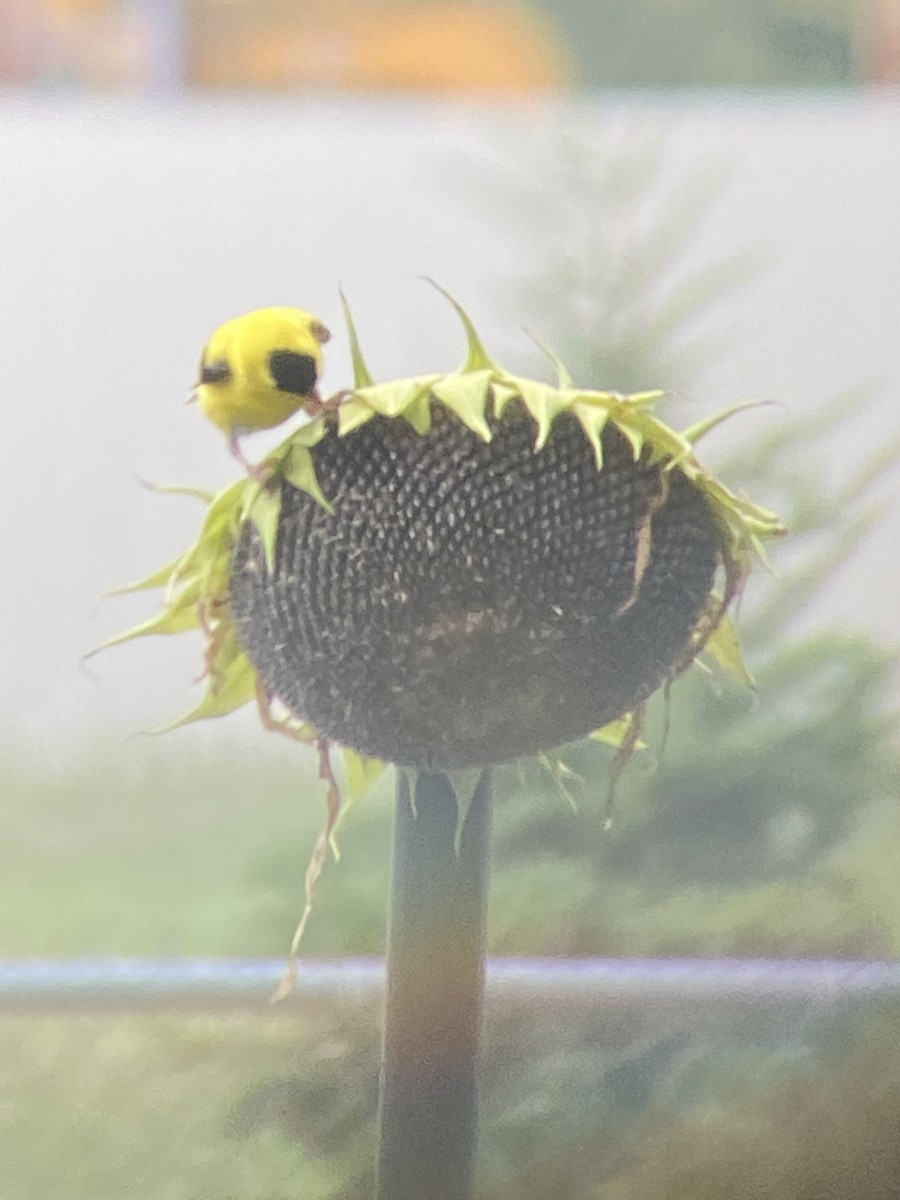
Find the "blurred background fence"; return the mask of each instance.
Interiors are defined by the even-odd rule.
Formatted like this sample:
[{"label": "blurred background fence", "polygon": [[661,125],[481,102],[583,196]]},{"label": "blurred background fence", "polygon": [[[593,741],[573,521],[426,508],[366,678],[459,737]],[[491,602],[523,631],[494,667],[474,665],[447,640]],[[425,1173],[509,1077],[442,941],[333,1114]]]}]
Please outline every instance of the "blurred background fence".
[{"label": "blurred background fence", "polygon": [[[730,1001],[753,1005],[794,1000],[822,1011],[862,999],[900,999],[900,963],[811,960],[696,959],[692,960],[580,959],[493,959],[488,965],[488,986],[493,998],[556,1005],[563,1020],[567,1003],[601,1010],[612,1001],[636,1008]],[[0,962],[0,1012],[176,1012],[266,1011],[260,1006],[272,998],[286,970],[281,960],[184,960],[118,959]],[[329,962],[305,960],[292,995],[279,1000],[277,1012],[290,1013],[308,997],[334,1002],[378,999],[383,995],[385,974],[381,960],[345,959]]]},{"label": "blurred background fence", "polygon": [[[900,964],[811,961],[492,961],[481,1081],[483,1129],[479,1159],[479,1196],[500,1198],[689,1196],[892,1197],[900,1175],[894,1127],[900,1088],[896,1046],[900,1023]],[[282,971],[281,961],[101,961],[8,963],[0,967],[0,1040],[7,1111],[0,1113],[4,1183],[29,1199],[52,1181],[63,1197],[113,1197],[135,1187],[147,1196],[267,1198],[295,1196],[367,1200],[371,1193],[382,967],[375,960],[307,963],[296,995],[273,1011],[267,1000]]]}]

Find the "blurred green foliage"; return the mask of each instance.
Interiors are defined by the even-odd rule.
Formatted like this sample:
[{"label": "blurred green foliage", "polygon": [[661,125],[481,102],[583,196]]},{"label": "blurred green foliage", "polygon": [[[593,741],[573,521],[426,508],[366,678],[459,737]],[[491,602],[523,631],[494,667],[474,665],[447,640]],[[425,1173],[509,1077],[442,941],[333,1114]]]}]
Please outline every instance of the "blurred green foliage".
[{"label": "blurred green foliage", "polygon": [[[0,956],[133,955],[278,955],[286,949],[301,904],[305,860],[324,819],[324,800],[311,755],[258,731],[243,735],[241,747],[224,733],[200,746],[189,749],[187,733],[94,749],[62,771],[44,769],[9,752],[4,756],[5,791],[0,804],[4,836],[0,843]],[[322,885],[321,920],[311,933],[310,954],[350,952],[363,940],[376,954],[381,948],[390,828],[384,787],[355,812],[342,837],[345,853],[340,864],[331,864]]]},{"label": "blurred green foliage", "polygon": [[556,19],[579,58],[583,81],[590,86],[610,87],[735,86],[739,87],[840,86],[860,81],[864,68],[860,43],[867,12],[852,0],[666,0],[636,0],[626,5],[613,0],[540,0],[539,6]]},{"label": "blurred green foliage", "polygon": [[[896,1010],[788,1004],[757,1010],[698,1000],[678,1008],[607,1004],[600,1008],[491,1005],[484,1045],[479,1200],[607,1200],[723,1200],[895,1200],[900,1177],[895,1121],[900,1104],[900,1019]],[[118,1200],[123,1195],[159,1200],[366,1200],[371,1195],[378,1050],[377,1013],[371,1006],[355,1009],[335,1004],[305,1006],[302,1016],[93,1018],[8,1017],[0,1020],[0,1186],[17,1200]]]}]

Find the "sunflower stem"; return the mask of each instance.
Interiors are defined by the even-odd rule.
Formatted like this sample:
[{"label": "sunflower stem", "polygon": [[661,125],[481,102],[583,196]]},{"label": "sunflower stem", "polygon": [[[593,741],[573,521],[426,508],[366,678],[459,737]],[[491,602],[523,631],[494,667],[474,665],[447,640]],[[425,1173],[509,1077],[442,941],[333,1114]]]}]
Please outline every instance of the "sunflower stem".
[{"label": "sunflower stem", "polygon": [[479,1047],[484,979],[486,909],[488,892],[492,793],[490,770],[481,775],[457,840],[458,802],[453,785],[445,774],[419,773],[412,780],[398,771],[392,883],[387,950],[387,986],[381,1083],[377,1200],[470,1200],[473,1194],[477,1114],[476,1067]]}]

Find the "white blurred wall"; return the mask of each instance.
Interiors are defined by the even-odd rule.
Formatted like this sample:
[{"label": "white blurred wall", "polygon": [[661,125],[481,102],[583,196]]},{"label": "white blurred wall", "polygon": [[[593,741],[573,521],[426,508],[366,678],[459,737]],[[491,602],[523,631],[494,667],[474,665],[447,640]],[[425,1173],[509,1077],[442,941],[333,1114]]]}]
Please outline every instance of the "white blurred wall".
[{"label": "white blurred wall", "polygon": [[[193,101],[142,104],[61,96],[40,101],[0,96],[0,386],[5,420],[0,455],[0,508],[4,554],[0,632],[0,744],[72,745],[162,721],[188,706],[200,649],[156,640],[112,652],[91,664],[98,681],[79,671],[78,656],[106,635],[151,614],[152,596],[94,603],[102,589],[145,573],[184,548],[200,515],[190,499],[153,497],[133,477],[219,486],[233,478],[233,467],[217,435],[184,405],[206,334],[222,320],[258,305],[295,303],[312,309],[334,327],[325,385],[336,389],[348,380],[348,358],[339,315],[337,283],[348,291],[373,371],[383,376],[452,367],[461,357],[460,335],[445,304],[416,277],[431,274],[465,302],[490,340],[507,347],[525,318],[508,306],[510,276],[526,272],[532,247],[492,203],[480,206],[476,173],[467,179],[466,157],[481,148],[537,145],[552,135],[560,114],[533,108],[519,113],[426,103]],[[843,386],[872,381],[885,425],[900,433],[900,99],[721,101],[701,97],[677,102],[616,99],[582,111],[580,120],[668,132],[670,161],[681,168],[714,152],[734,161],[734,177],[705,228],[697,259],[763,242],[776,250],[771,267],[718,313],[733,333],[732,350],[708,375],[694,402],[702,412],[750,396],[776,397],[792,410],[809,412]],[[816,616],[900,641],[900,520],[896,508],[877,535],[821,602]],[[883,436],[873,427],[857,433],[853,452],[877,447]]]}]

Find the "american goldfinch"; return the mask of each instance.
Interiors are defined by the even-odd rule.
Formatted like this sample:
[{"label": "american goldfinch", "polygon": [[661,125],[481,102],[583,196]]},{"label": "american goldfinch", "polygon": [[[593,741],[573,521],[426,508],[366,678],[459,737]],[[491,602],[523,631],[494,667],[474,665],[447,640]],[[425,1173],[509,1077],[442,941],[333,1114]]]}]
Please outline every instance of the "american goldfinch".
[{"label": "american goldfinch", "polygon": [[316,387],[323,363],[322,347],[331,334],[317,318],[305,311],[287,307],[273,307],[254,311],[224,323],[212,334],[202,356],[199,379],[191,396],[200,406],[207,418],[226,435],[231,453],[253,473],[256,469],[246,462],[237,440],[245,433],[276,427],[302,408],[313,415],[324,408]]}]

